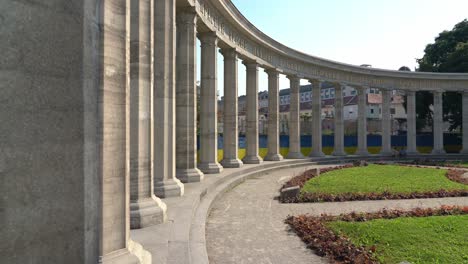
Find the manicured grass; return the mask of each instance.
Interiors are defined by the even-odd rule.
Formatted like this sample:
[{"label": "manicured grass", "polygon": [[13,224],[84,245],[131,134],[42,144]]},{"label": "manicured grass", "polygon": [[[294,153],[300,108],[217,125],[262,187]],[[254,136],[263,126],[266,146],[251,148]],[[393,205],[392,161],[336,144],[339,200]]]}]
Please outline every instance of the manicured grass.
[{"label": "manicured grass", "polygon": [[393,219],[379,219],[363,222],[351,222],[337,221],[325,223],[334,232],[347,237],[357,246],[365,246],[369,247],[375,245],[376,249],[375,255],[380,262],[385,263],[399,263],[403,261],[407,261],[411,263],[468,263],[468,215],[453,215],[451,216],[411,217],[405,217]]},{"label": "manicured grass", "polygon": [[396,193],[406,193],[423,192],[438,191],[442,189],[449,190],[468,190],[468,185],[463,184],[451,181],[445,177],[447,170],[428,168],[421,168],[392,165],[379,165],[369,164],[369,166],[363,167],[355,167],[332,171],[323,174],[308,181],[303,188],[301,192],[307,192],[323,194],[362,193],[381,193],[385,192]]}]

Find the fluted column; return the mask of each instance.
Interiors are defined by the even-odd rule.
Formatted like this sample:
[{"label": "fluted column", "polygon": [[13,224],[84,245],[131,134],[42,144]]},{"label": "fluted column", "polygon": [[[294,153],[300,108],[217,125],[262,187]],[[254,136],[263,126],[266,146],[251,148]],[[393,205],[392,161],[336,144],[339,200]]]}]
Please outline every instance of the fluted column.
[{"label": "fluted column", "polygon": [[249,164],[259,164],[263,161],[259,154],[258,112],[258,65],[256,62],[252,62],[244,61],[243,63],[246,67],[246,86],[247,108],[247,136],[247,144],[246,155],[243,160],[244,163]]},{"label": "fluted column", "polygon": [[335,124],[334,139],[334,150],[332,155],[339,156],[343,156],[347,154],[344,150],[344,132],[343,109],[343,94],[342,92],[345,85],[344,84],[334,83],[335,91],[335,111],[334,120]]},{"label": "fluted column", "polygon": [[218,162],[217,157],[218,148],[217,111],[218,107],[217,100],[217,44],[218,40],[216,34],[212,32],[198,34],[201,44],[201,80],[200,103],[200,143],[201,147],[200,152],[200,162],[197,167],[203,172],[207,174],[220,173],[223,168]]},{"label": "fluted column", "polygon": [[462,92],[461,91],[462,101],[462,131],[463,135],[462,136],[463,140],[462,145],[463,143],[463,147],[460,153],[464,154],[468,154],[468,91],[466,90]]},{"label": "fluted column", "polygon": [[356,153],[356,155],[369,155],[369,153],[367,147],[367,95],[366,90],[367,92],[367,87],[357,87],[356,89],[358,93],[358,147]]},{"label": "fluted column", "polygon": [[[60,228],[60,233],[69,228],[76,230],[69,238],[73,240],[73,236],[78,235],[82,232],[86,233],[85,238],[82,243],[94,245],[94,248],[87,248],[91,245],[83,245],[89,251],[85,254],[86,262],[96,262],[97,259],[89,259],[95,252],[99,252],[99,263],[139,263],[138,259],[131,251],[133,242],[129,238],[129,199],[130,144],[129,135],[129,90],[130,86],[129,65],[130,36],[129,32],[130,18],[130,1],[103,2],[100,6],[103,11],[102,17],[96,17],[99,25],[91,24],[100,29],[99,36],[104,43],[94,51],[98,53],[93,55],[93,62],[87,66],[93,65],[101,59],[102,63],[99,67],[85,70],[103,70],[99,74],[99,79],[84,79],[84,83],[89,86],[84,94],[98,96],[88,100],[84,105],[89,108],[97,100],[98,108],[92,107],[85,124],[87,130],[85,134],[85,150],[90,155],[76,164],[87,163],[81,173],[87,174],[86,178],[96,178],[99,192],[89,194],[81,198],[89,201],[82,206],[75,207],[75,211],[86,210],[97,208],[98,212],[83,217],[81,221],[87,221],[88,225],[77,225]],[[49,222],[49,228],[54,229],[50,223],[57,223],[60,227],[68,223],[59,222],[55,219]],[[99,80],[99,91],[93,91],[93,80]],[[76,148],[72,145],[68,145],[69,149],[64,152],[63,156],[74,155],[68,151]],[[69,256],[56,261],[63,263],[65,259],[69,257],[69,262],[80,261]],[[61,182],[75,182],[75,179],[56,179]],[[74,214],[76,212],[67,212],[64,206],[59,212]],[[77,190],[81,190],[81,183],[76,183]],[[90,184],[85,182],[85,188],[93,188]],[[97,124],[92,124],[94,120],[99,120]],[[42,254],[47,254],[42,247]],[[61,200],[67,197],[56,197]],[[95,130],[89,126],[97,126]],[[93,142],[96,137],[99,142]],[[55,190],[63,192],[61,188]],[[70,248],[63,249],[68,252]],[[48,262],[42,257],[43,262]],[[98,153],[95,157],[93,152]],[[70,244],[76,246],[80,244]],[[43,59],[47,60],[46,55]]]},{"label": "fluted column", "polygon": [[289,152],[286,158],[291,159],[298,159],[305,158],[301,152],[300,137],[300,122],[299,118],[300,110],[300,78],[293,76],[287,76],[290,81],[290,106],[289,131]]},{"label": "fluted column", "polygon": [[196,129],[197,109],[196,64],[196,22],[197,16],[195,11],[190,10],[186,11],[182,11],[177,14],[177,40],[176,63],[176,126],[176,177],[185,183],[198,182],[202,180],[204,176],[202,172],[197,168],[197,133]]},{"label": "fluted column", "polygon": [[184,192],[184,185],[176,178],[175,161],[176,156],[175,137],[176,133],[175,128],[176,124],[175,115],[175,46],[176,42],[175,35],[175,0],[154,0],[154,104],[153,108],[154,130],[153,150],[154,166],[154,191],[157,196],[162,197],[182,196]]},{"label": "fluted column", "polygon": [[151,24],[152,4],[151,0],[131,1],[130,60],[130,175],[130,226],[132,229],[137,228],[141,228],[164,222],[166,218],[166,205],[158,198],[153,194],[152,175],[151,130],[152,74],[152,43],[151,32],[153,28]]},{"label": "fluted column", "polygon": [[392,91],[390,90],[382,90],[382,146],[380,154],[383,155],[392,155],[391,140],[391,121],[392,123],[390,109],[391,105]]},{"label": "fluted column", "polygon": [[406,92],[407,98],[407,151],[406,149],[407,154],[418,154],[418,152],[416,146],[416,93],[413,91],[408,91]]},{"label": "fluted column", "polygon": [[432,154],[444,154],[445,152],[443,142],[443,91],[434,91],[433,94],[434,109],[433,122],[433,132],[434,142]]},{"label": "fluted column", "polygon": [[223,160],[221,161],[221,165],[226,168],[238,168],[243,165],[242,161],[238,158],[238,76],[237,67],[238,63],[236,49],[224,49],[220,51],[224,57],[224,111],[223,109],[224,116],[223,137],[224,143]]},{"label": "fluted column", "polygon": [[267,132],[268,136],[268,152],[265,158],[266,161],[279,161],[283,159],[283,158],[279,151],[279,122],[278,118],[279,112],[279,74],[275,69],[266,70],[268,77],[268,128]]},{"label": "fluted column", "polygon": [[313,79],[315,80],[310,80],[312,87],[312,151],[310,154],[311,157],[321,157],[325,156],[322,150],[322,116],[321,118],[322,113],[321,100],[322,102],[321,95],[321,87],[322,81]]}]

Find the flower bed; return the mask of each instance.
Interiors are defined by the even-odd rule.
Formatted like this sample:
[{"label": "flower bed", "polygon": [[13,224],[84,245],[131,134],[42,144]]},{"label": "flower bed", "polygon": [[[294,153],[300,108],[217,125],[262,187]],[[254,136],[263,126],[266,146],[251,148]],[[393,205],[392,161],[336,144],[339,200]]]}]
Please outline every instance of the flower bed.
[{"label": "flower bed", "polygon": [[[319,256],[326,256],[334,263],[378,263],[382,258],[378,245],[357,245],[349,238],[337,232],[330,228],[330,224],[338,221],[349,222],[366,222],[378,219],[389,219],[418,217],[443,216],[464,215],[468,214],[468,206],[463,207],[453,206],[443,206],[436,209],[416,209],[407,211],[399,210],[384,210],[374,213],[356,213],[344,214],[337,216],[332,216],[324,215],[317,217],[305,215],[295,216],[291,216],[287,218],[286,223],[289,224],[299,237]],[[386,254],[391,254],[391,252],[386,252]],[[438,245],[429,245],[433,247]]]}]

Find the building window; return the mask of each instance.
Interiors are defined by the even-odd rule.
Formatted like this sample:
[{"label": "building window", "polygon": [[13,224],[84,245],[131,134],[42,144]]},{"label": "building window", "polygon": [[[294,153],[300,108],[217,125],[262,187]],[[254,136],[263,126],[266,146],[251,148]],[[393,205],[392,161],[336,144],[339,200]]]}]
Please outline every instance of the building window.
[{"label": "building window", "polygon": [[393,116],[396,112],[396,109],[395,108],[391,108],[390,111],[390,112]]},{"label": "building window", "polygon": [[371,114],[374,114],[374,109],[371,108],[370,111]]}]

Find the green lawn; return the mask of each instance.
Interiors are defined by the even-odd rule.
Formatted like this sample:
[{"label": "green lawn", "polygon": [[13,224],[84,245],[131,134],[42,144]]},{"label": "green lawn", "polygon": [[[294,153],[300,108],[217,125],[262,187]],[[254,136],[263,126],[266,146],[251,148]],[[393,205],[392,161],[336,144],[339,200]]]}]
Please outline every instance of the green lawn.
[{"label": "green lawn", "polygon": [[376,246],[376,256],[381,263],[398,263],[405,261],[412,263],[468,263],[468,215],[457,215],[455,216],[409,217],[405,217],[393,219],[380,219],[363,222],[348,222],[338,221],[325,223],[325,224],[335,232],[350,238],[353,243],[358,246]]},{"label": "green lawn", "polygon": [[369,164],[369,166],[363,167],[356,167],[332,171],[323,174],[308,181],[303,188],[301,192],[309,192],[323,194],[362,193],[370,193],[368,192],[382,193],[386,191],[393,193],[405,193],[435,191],[443,189],[448,190],[468,190],[468,185],[463,184],[451,181],[445,177],[446,170],[427,168],[419,168],[394,165],[379,165]]}]

